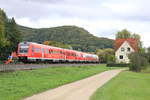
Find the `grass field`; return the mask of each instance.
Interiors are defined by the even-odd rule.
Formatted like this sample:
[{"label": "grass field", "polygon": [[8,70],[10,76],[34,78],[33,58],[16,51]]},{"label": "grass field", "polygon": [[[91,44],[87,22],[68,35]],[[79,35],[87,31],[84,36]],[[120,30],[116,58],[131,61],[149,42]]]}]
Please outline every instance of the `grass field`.
[{"label": "grass field", "polygon": [[150,73],[150,66],[148,66],[147,69],[142,70],[141,72],[144,73]]},{"label": "grass field", "polygon": [[99,88],[96,92],[91,98],[91,100],[150,100],[150,73],[139,73],[127,71],[121,73],[116,77],[111,80],[111,81],[106,84],[101,88]]},{"label": "grass field", "polygon": [[99,65],[95,66],[88,66],[70,67],[57,67],[45,68],[34,70],[19,71],[6,73],[0,73],[0,100],[19,100],[25,97],[30,96],[36,93],[37,93],[53,88],[57,87],[64,84],[68,83],[85,78],[86,77],[93,75],[100,72],[112,69],[115,69],[113,68],[109,68],[104,65]]}]

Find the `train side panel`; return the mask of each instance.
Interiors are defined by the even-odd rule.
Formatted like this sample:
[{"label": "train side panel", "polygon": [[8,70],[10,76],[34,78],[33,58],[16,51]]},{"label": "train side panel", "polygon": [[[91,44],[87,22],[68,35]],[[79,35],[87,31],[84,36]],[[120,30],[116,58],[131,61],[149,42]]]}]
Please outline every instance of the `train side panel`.
[{"label": "train side panel", "polygon": [[86,53],[73,50],[59,48],[51,46],[47,46],[42,44],[40,44],[29,42],[23,42],[18,45],[18,54],[19,60],[24,62],[29,61],[34,61],[32,62],[40,61],[44,61],[61,62],[98,62],[99,59],[97,55],[90,54]]}]

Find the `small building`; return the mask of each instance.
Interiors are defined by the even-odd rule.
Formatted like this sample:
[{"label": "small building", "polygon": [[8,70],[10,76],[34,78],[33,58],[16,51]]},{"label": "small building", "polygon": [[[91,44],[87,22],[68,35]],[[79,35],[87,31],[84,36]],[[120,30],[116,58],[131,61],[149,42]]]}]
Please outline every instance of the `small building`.
[{"label": "small building", "polygon": [[130,61],[128,57],[129,54],[133,52],[137,52],[138,50],[138,43],[137,39],[131,38],[118,38],[117,40],[116,38],[115,45],[115,50],[116,62],[119,63],[129,63]]}]

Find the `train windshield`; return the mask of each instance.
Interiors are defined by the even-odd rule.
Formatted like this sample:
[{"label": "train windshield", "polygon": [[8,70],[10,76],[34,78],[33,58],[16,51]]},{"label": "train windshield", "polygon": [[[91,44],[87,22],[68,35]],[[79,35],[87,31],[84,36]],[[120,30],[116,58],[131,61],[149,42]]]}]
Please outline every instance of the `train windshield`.
[{"label": "train windshield", "polygon": [[20,48],[20,51],[18,52],[23,53],[28,53],[28,48]]},{"label": "train windshield", "polygon": [[29,45],[27,44],[20,44],[19,54],[20,53],[28,53]]}]

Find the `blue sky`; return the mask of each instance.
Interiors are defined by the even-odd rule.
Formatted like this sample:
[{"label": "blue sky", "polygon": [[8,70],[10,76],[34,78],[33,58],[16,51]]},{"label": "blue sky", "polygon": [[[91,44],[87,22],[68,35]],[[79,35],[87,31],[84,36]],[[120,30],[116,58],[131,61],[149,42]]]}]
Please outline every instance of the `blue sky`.
[{"label": "blue sky", "polygon": [[0,8],[4,9],[8,15],[8,17],[15,17],[17,23],[26,26],[36,28],[43,28],[59,26],[66,25],[74,25],[85,28],[87,30],[92,34],[96,36],[103,37],[114,38],[116,33],[120,30],[125,29],[125,28],[134,33],[137,33],[141,35],[143,43],[146,47],[150,46],[150,10],[149,12],[150,6],[150,1],[148,0],[0,0]]}]

